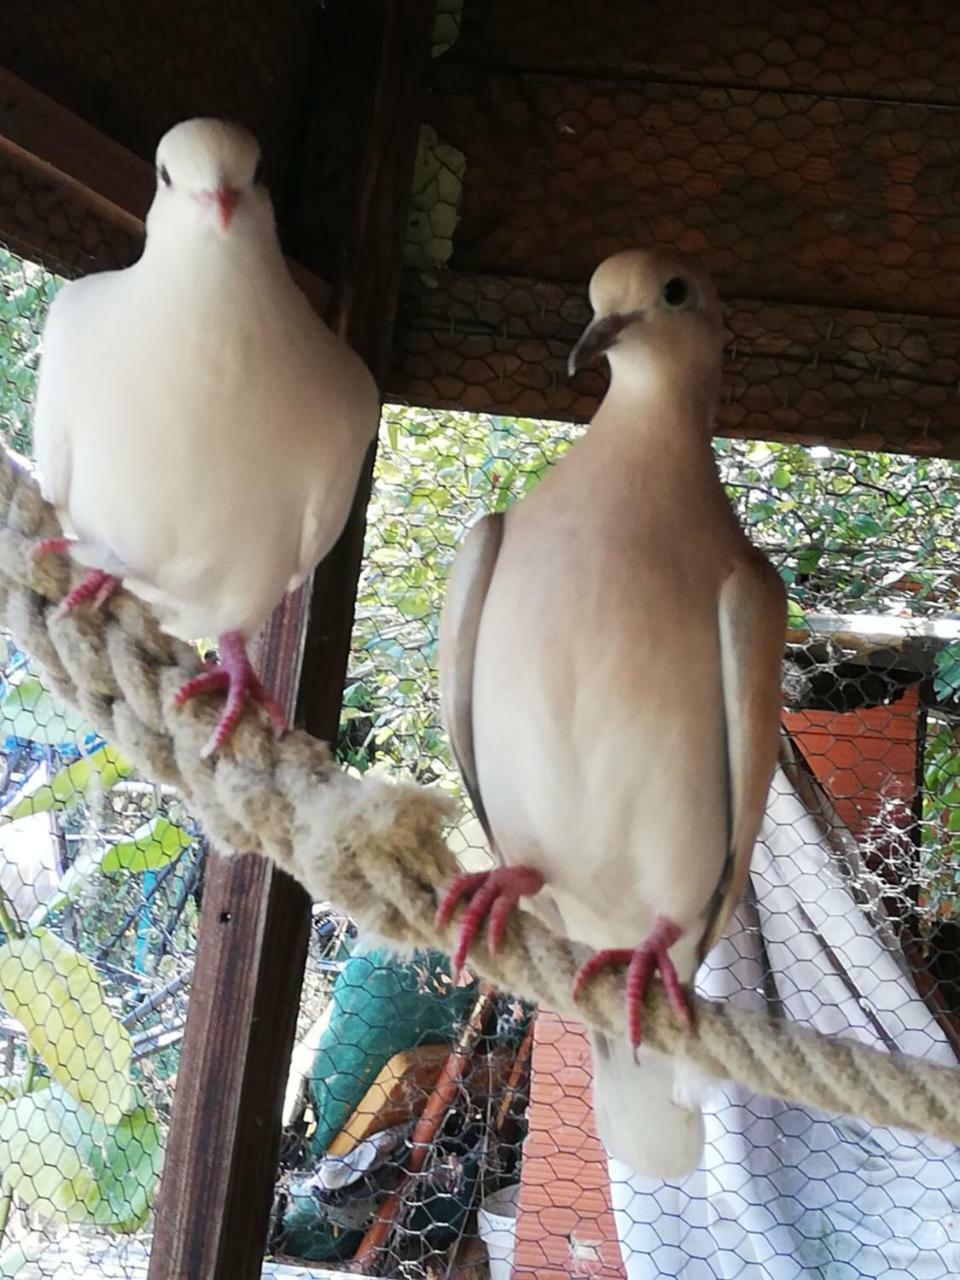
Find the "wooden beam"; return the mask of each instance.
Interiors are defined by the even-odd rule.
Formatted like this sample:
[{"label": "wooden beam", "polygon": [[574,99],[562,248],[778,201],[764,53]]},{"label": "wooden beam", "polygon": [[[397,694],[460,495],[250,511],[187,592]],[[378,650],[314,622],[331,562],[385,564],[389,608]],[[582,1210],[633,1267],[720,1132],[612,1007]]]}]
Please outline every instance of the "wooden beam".
[{"label": "wooden beam", "polygon": [[455,45],[436,65],[429,102],[429,124],[465,157],[465,173],[451,267],[485,274],[526,274],[542,279],[583,280],[608,253],[633,244],[665,243],[705,255],[724,292],[730,295],[824,305],[836,304],[956,316],[960,310],[956,281],[960,272],[960,222],[956,210],[957,175],[960,171],[960,108],[652,81],[536,74],[479,67],[466,60]]},{"label": "wooden beam", "polygon": [[[925,456],[960,457],[960,330],[955,322],[928,316],[761,302],[734,297],[727,301],[726,320],[732,338],[727,350],[725,398],[718,417],[718,434],[892,451]],[[389,395],[416,405],[572,421],[590,420],[607,383],[601,365],[568,379],[565,358],[590,315],[585,286],[442,270],[426,276],[406,275]]]},{"label": "wooden beam", "polygon": [[900,101],[960,104],[960,25],[954,0],[855,6],[804,0],[786,6],[778,0],[740,0],[721,6],[698,0],[671,0],[670,4],[639,4],[634,0],[605,0],[601,8],[594,0],[553,0],[547,21],[541,0],[483,0],[482,4],[465,5],[458,55],[469,61],[519,69],[683,81],[688,83],[797,90]]},{"label": "wooden beam", "polygon": [[54,273],[68,277],[123,267],[135,261],[140,253],[141,237],[110,221],[75,196],[73,192],[55,184],[34,165],[0,144],[0,241],[12,251],[27,259],[35,260]]},{"label": "wooden beam", "polygon": [[[197,961],[151,1259],[150,1280],[251,1280],[260,1275],[280,1142],[282,1105],[297,1013],[310,914],[304,891],[266,861],[251,856],[229,862],[215,858],[206,885]],[[331,65],[319,78],[318,110],[342,131],[353,130],[357,169],[341,176],[354,194],[351,238],[342,257],[335,322],[383,383],[400,275],[400,262],[433,19],[433,0],[365,0],[358,4],[329,3],[324,12]],[[336,739],[374,452],[372,448],[348,525],[336,547],[314,576],[296,721],[328,741]],[[265,642],[267,672],[288,681],[297,669],[308,610],[304,590],[273,621]],[[345,101],[364,109],[343,112]]]},{"label": "wooden beam", "polygon": [[0,149],[19,158],[47,178],[50,184],[70,192],[80,201],[132,235],[142,235],[143,218],[152,199],[154,186],[152,166],[7,70],[0,68]]},{"label": "wooden beam", "polygon": [[[144,220],[153,196],[155,181],[151,165],[15,75],[0,66],[0,237],[13,243],[20,252],[38,255],[63,270],[126,266],[139,256]],[[318,310],[325,311],[330,299],[330,287],[302,265],[288,258],[291,273]],[[77,234],[78,219],[107,228],[109,233],[85,237]],[[98,260],[97,248],[115,246],[110,258]],[[2,185],[5,176],[16,193],[4,192]]]}]

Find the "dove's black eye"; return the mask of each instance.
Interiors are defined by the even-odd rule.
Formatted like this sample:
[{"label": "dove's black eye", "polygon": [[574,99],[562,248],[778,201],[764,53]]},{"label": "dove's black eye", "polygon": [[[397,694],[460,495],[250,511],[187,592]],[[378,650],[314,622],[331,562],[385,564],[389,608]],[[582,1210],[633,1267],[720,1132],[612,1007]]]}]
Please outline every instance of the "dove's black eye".
[{"label": "dove's black eye", "polygon": [[689,296],[689,287],[686,281],[680,277],[672,277],[664,286],[662,292],[662,298],[669,307],[680,307],[686,302]]},{"label": "dove's black eye", "polygon": [[158,172],[160,179],[165,186],[169,187],[173,184],[168,170],[165,164],[161,164],[159,167]]}]

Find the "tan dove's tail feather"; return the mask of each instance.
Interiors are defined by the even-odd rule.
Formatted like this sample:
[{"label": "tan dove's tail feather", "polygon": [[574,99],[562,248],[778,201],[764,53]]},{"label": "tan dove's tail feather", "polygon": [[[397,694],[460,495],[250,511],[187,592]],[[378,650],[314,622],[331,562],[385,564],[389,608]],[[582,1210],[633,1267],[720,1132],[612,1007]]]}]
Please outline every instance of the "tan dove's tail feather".
[{"label": "tan dove's tail feather", "polygon": [[626,1039],[614,1041],[598,1033],[591,1033],[594,1064],[594,1103],[598,1135],[609,1154],[643,1176],[675,1180],[694,1172],[701,1160],[704,1141],[702,1114],[699,1109],[692,1110],[675,1102],[676,1083],[675,1064],[668,1058],[641,1048],[635,1061],[633,1051]]}]

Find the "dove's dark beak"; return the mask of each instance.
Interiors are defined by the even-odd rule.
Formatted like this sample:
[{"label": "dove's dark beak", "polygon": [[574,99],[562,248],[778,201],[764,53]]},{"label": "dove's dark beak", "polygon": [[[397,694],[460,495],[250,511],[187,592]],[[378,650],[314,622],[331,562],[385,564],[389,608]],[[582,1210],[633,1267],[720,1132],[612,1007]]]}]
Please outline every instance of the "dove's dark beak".
[{"label": "dove's dark beak", "polygon": [[613,313],[594,318],[588,325],[569,355],[567,367],[569,376],[573,377],[576,372],[586,364],[615,345],[619,335],[627,325],[642,318],[642,311],[633,311],[625,314]]},{"label": "dove's dark beak", "polygon": [[215,192],[215,200],[222,229],[226,231],[230,224],[240,198],[240,191],[235,188],[224,185]]}]

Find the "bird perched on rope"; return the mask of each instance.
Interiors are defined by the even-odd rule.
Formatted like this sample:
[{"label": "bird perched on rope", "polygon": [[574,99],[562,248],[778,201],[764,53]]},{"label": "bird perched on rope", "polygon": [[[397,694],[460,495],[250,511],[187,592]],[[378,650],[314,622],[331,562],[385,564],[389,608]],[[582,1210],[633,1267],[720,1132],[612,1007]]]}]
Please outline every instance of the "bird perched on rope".
[{"label": "bird perched on rope", "polygon": [[444,720],[469,793],[500,866],[454,879],[439,906],[441,924],[466,901],[454,958],[459,967],[483,922],[494,949],[520,898],[556,929],[596,950],[578,975],[578,990],[606,965],[628,965],[626,1037],[619,1043],[594,1034],[596,1124],[609,1150],[639,1172],[674,1178],[695,1168],[702,1150],[702,1120],[670,1061],[641,1046],[643,997],[656,970],[678,1017],[690,1020],[685,988],[742,893],[778,750],[781,660],[785,637],[785,594],[777,573],[745,537],[722,489],[710,443],[721,377],[721,304],[700,264],[673,251],[629,251],[611,257],[596,270],[589,288],[595,316],[570,356],[570,372],[603,351],[610,363],[611,385],[589,429],[533,491],[502,514],[487,515],[471,530],[454,564],[440,628],[440,684]]},{"label": "bird perched on rope", "polygon": [[339,537],[352,504],[362,460],[377,428],[379,401],[374,381],[359,357],[328,329],[291,277],[279,245],[270,196],[259,180],[260,150],[251,133],[214,118],[182,121],[162,138],[156,154],[157,190],[147,217],[145,251],[133,267],[89,276],[64,286],[51,307],[44,330],[33,438],[45,497],[56,507],[68,536],[41,544],[39,553],[67,550],[88,572],[63,603],[68,612],[89,599],[98,607],[122,582],[154,607],[164,629],[187,640],[219,636],[219,660],[178,691],[177,705],[198,693],[226,689],[226,706],[204,752],[208,755],[228,738],[249,697],[267,709],[279,733],[285,717],[252,670],[245,644],[282,598],[306,577]]}]

